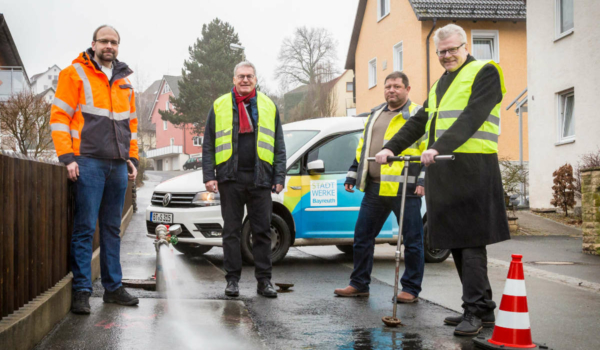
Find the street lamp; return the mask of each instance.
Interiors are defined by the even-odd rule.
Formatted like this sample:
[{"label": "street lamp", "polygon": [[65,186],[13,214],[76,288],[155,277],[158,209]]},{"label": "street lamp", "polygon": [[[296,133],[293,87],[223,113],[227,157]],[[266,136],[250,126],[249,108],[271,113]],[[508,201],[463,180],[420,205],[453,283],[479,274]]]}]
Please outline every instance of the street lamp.
[{"label": "street lamp", "polygon": [[238,44],[231,43],[229,46],[232,51],[236,51],[241,50],[242,52],[242,58],[245,62],[245,47]]}]

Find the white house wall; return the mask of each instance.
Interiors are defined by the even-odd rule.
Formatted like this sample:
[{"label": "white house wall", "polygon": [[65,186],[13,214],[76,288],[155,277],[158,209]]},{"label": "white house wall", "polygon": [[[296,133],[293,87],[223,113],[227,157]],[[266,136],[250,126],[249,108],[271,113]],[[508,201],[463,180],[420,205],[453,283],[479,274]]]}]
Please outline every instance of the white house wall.
[{"label": "white house wall", "polygon": [[[596,150],[600,143],[600,119],[598,115],[598,81],[600,81],[600,46],[597,41],[600,36],[600,27],[597,22],[600,17],[600,0],[574,0],[574,31],[571,35],[555,40],[555,0],[545,0],[527,2],[528,90],[529,126],[530,205],[533,208],[551,208],[553,179],[552,172],[567,162],[575,167],[581,155]],[[557,93],[572,88],[574,89],[575,142],[566,144],[557,145],[558,138]]]}]

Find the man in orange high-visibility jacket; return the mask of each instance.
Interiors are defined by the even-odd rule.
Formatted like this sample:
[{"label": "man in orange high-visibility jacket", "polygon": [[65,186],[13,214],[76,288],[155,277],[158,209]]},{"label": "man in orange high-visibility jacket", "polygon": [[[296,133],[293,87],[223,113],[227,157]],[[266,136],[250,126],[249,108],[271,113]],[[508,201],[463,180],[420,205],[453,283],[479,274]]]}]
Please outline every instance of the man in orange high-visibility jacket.
[{"label": "man in orange high-visibility jacket", "polygon": [[80,54],[70,66],[61,71],[51,113],[50,123],[53,141],[60,161],[66,165],[69,179],[74,182],[74,219],[71,246],[71,266],[73,274],[73,289],[72,312],[82,314],[90,314],[89,298],[92,291],[91,269],[92,245],[97,219],[100,229],[100,245],[101,279],[104,290],[104,302],[132,305],[138,304],[139,300],[128,293],[121,284],[122,275],[120,261],[120,226],[128,180],[134,180],[137,174],[138,157],[137,130],[138,123],[135,108],[135,96],[131,83],[127,77],[133,72],[126,64],[117,60],[120,36],[114,28],[103,24],[93,34],[92,47]]}]

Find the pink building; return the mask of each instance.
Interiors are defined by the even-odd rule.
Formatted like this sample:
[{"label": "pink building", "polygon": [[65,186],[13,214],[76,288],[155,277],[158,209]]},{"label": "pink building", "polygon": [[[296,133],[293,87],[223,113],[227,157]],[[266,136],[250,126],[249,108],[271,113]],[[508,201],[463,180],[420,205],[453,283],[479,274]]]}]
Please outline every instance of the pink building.
[{"label": "pink building", "polygon": [[182,127],[177,127],[169,122],[162,120],[159,111],[170,110],[175,110],[169,100],[170,96],[178,97],[179,91],[178,82],[183,78],[180,76],[171,76],[165,75],[162,80],[158,89],[153,106],[148,117],[156,127],[156,148],[152,149],[147,152],[147,158],[153,160],[155,165],[155,170],[183,170],[183,165],[189,158],[202,156],[202,146],[203,134],[198,135],[193,132],[193,125],[187,124]]}]

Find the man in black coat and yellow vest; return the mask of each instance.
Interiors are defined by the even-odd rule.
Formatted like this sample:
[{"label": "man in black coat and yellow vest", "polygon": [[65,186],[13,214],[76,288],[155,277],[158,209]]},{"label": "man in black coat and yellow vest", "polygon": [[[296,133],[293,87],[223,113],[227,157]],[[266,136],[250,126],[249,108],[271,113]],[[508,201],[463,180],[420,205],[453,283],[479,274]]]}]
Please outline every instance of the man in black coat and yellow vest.
[{"label": "man in black coat and yellow vest", "polygon": [[271,283],[271,236],[270,225],[272,213],[272,205],[271,192],[281,193],[285,180],[286,154],[279,114],[276,105],[265,95],[256,91],[256,69],[252,63],[245,61],[235,66],[233,79],[234,87],[232,91],[215,100],[206,122],[203,144],[203,178],[207,191],[219,193],[222,215],[224,220],[223,235],[224,265],[227,283],[225,294],[229,296],[238,296],[242,266],[241,247],[241,232],[244,215],[244,206],[246,206],[252,233],[252,252],[255,264],[255,276],[258,282],[257,289],[258,294],[272,298],[278,297]]},{"label": "man in black coat and yellow vest", "polygon": [[[434,39],[440,63],[447,70],[431,88],[423,109],[407,122],[376,156],[378,162],[384,165],[388,156],[399,153],[424,135],[428,148],[422,155],[422,163],[428,167],[425,183],[427,190],[426,199],[430,237],[430,247],[434,249],[451,249],[463,288],[463,316],[447,317],[444,322],[450,325],[456,325],[454,335],[477,335],[483,326],[493,327],[495,323],[494,310],[496,305],[492,299],[492,292],[487,273],[487,245],[510,239],[497,153],[500,121],[500,107],[505,91],[502,69],[494,61],[478,61],[467,52],[466,33],[460,26],[450,24],[437,30]],[[454,154],[456,158],[452,161],[435,163],[434,156]]]}]

